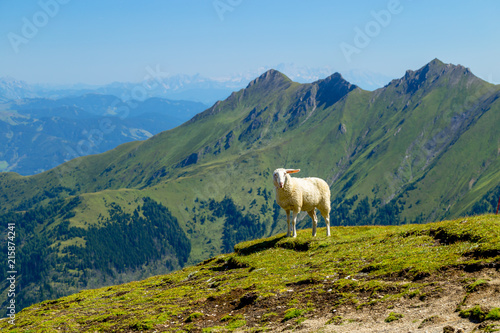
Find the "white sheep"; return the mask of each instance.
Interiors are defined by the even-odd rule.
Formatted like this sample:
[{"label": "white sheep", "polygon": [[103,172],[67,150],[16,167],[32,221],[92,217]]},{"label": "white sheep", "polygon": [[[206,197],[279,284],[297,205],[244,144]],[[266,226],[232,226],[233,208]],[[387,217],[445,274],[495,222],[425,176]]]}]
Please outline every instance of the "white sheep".
[{"label": "white sheep", "polygon": [[292,178],[290,174],[299,172],[301,169],[288,169],[278,168],[273,173],[273,180],[276,192],[276,200],[279,206],[286,211],[288,228],[287,237],[291,237],[290,218],[290,211],[293,211],[293,222],[292,220],[293,237],[297,237],[296,226],[297,215],[301,211],[306,211],[313,220],[312,237],[316,236],[316,231],[318,219],[315,210],[317,208],[325,220],[327,236],[330,236],[330,223],[329,214],[331,209],[330,204],[330,190],[328,184],[322,179],[313,177],[307,178]]}]

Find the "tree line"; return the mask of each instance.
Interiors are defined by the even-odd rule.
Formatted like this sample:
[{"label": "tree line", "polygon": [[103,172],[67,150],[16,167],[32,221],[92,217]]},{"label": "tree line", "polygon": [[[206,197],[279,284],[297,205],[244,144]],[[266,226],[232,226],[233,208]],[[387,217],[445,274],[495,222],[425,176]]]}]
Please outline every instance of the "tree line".
[{"label": "tree line", "polygon": [[[69,219],[74,215],[72,211],[81,201],[78,197],[68,200],[58,199],[45,206],[38,206],[23,212],[10,212],[0,216],[0,225],[6,230],[8,223],[14,223],[16,227],[16,266],[19,272],[17,284],[19,289],[15,299],[19,310],[34,303],[63,296],[86,287],[90,279],[98,275],[111,281],[116,273],[126,273],[142,268],[149,263],[161,263],[167,272],[185,266],[191,251],[191,244],[177,220],[166,207],[149,198],[143,198],[143,203],[131,213],[124,212],[118,204],[111,203],[108,208],[109,217],[100,224],[91,226],[87,229],[72,226]],[[84,245],[77,243],[65,247],[63,242],[72,240],[81,237]],[[62,219],[58,226],[52,227],[52,223]],[[3,291],[0,303],[4,303],[6,299]],[[6,239],[1,239],[0,243],[6,248]],[[0,315],[4,314],[6,307],[2,306]],[[6,270],[2,270],[1,275],[5,279]]]}]

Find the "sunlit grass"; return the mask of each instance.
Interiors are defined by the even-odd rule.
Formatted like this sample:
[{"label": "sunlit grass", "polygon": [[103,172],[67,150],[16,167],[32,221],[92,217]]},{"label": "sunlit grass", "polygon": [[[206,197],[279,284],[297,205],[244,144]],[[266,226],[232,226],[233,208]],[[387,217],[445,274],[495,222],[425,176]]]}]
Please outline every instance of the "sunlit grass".
[{"label": "sunlit grass", "polygon": [[[0,322],[0,328],[8,328],[15,332],[23,332],[31,330],[52,332],[58,329],[70,331],[153,330],[158,324],[180,329],[186,325],[198,325],[204,316],[199,307],[209,299],[229,296],[233,290],[251,290],[259,300],[267,300],[296,289],[285,305],[286,312],[265,317],[281,321],[302,317],[315,310],[309,300],[311,295],[322,293],[331,293],[337,295],[337,301],[331,304],[332,308],[346,304],[352,304],[360,309],[380,302],[391,302],[403,297],[425,297],[424,289],[433,287],[430,283],[421,281],[422,277],[442,272],[449,268],[484,264],[500,260],[500,217],[488,215],[422,225],[355,227],[342,227],[332,228],[332,237],[324,237],[324,229],[320,229],[317,237],[312,238],[310,230],[299,231],[297,238],[285,238],[283,234],[267,238],[240,243],[235,248],[235,253],[215,257],[200,264],[166,275],[121,285],[85,291],[53,301],[47,301],[31,306],[16,315],[16,326],[9,326],[6,321]],[[206,330],[214,332],[218,329],[233,330],[247,324],[243,316],[227,315],[226,319]],[[472,281],[466,286],[466,290],[475,290],[486,281]]]}]

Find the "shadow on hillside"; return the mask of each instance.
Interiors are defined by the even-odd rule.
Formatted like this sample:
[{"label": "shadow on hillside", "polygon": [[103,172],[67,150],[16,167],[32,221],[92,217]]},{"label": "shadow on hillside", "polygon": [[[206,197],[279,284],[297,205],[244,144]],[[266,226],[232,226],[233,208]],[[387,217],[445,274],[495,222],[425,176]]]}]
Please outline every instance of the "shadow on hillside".
[{"label": "shadow on hillside", "polygon": [[234,248],[236,254],[244,256],[259,252],[275,247],[277,243],[281,240],[285,238],[285,236],[279,236],[281,237],[277,237],[262,241],[255,244],[244,247],[235,246],[235,250]]}]

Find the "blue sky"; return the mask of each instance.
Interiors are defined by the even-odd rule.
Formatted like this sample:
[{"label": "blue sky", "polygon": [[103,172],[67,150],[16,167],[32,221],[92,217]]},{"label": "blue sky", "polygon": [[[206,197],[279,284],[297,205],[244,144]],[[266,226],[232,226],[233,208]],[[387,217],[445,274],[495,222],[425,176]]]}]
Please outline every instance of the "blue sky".
[{"label": "blue sky", "polygon": [[493,0],[471,2],[415,0],[328,1],[324,0],[143,0],[54,0],[22,1],[0,0],[0,76],[9,76],[32,83],[76,83],[103,84],[115,81],[140,81],[148,75],[147,68],[159,68],[163,74],[199,74],[206,77],[223,77],[246,73],[251,73],[283,63],[292,63],[299,67],[332,69],[341,73],[356,70],[376,73],[393,78],[401,77],[407,69],[416,70],[436,57],[447,63],[460,64],[470,68],[478,76],[490,82],[500,83],[500,19],[500,2]]}]

